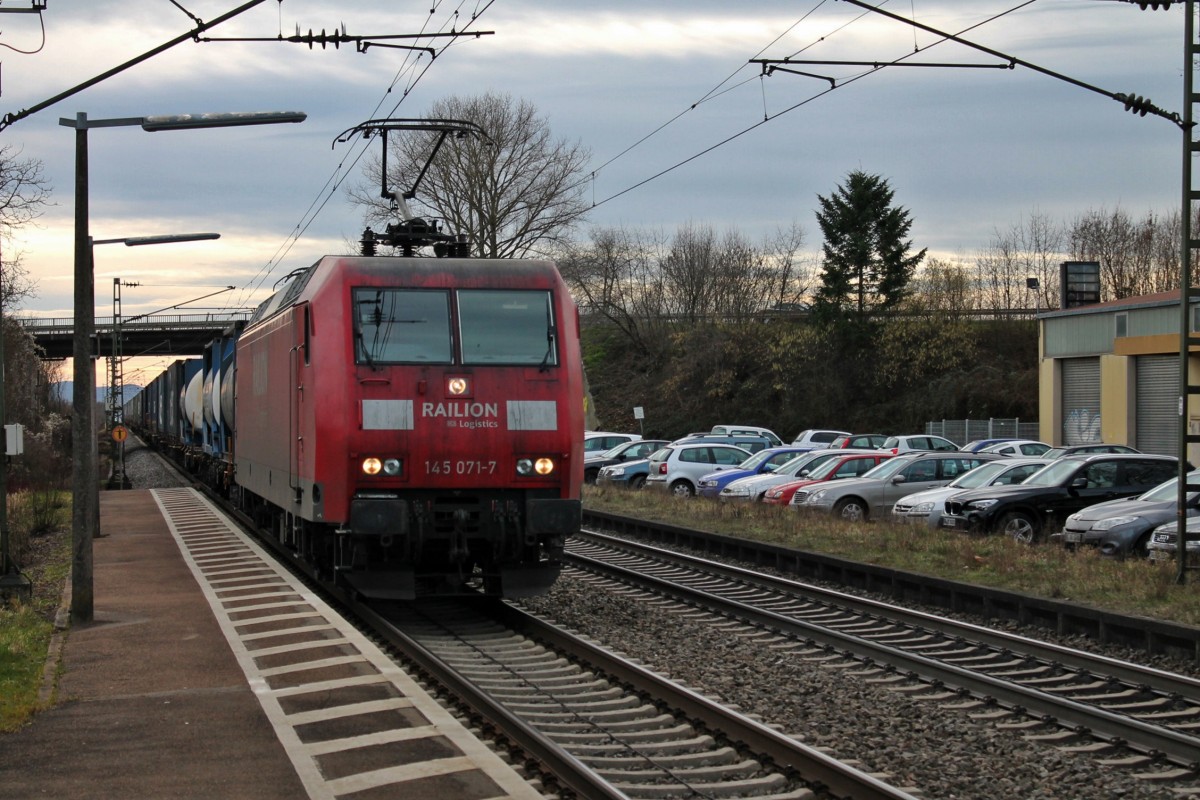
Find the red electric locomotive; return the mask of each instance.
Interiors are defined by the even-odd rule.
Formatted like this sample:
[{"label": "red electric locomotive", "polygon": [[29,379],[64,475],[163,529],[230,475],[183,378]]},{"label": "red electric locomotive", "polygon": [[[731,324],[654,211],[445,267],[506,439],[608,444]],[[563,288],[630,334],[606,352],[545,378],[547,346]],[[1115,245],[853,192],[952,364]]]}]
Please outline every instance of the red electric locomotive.
[{"label": "red electric locomotive", "polygon": [[335,576],[361,595],[394,598],[470,593],[510,597],[529,596],[546,590],[558,576],[565,539],[580,528],[584,399],[578,313],[555,266],[547,261],[446,258],[329,256],[294,274],[257,311],[237,341],[233,495],[241,506],[326,577]]}]

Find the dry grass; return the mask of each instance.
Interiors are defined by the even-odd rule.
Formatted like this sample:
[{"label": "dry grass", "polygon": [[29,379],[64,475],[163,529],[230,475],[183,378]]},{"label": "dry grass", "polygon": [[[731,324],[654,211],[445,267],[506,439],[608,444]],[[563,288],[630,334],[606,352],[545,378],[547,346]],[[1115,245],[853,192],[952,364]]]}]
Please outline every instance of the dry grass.
[{"label": "dry grass", "polygon": [[1118,560],[1102,557],[1092,547],[1076,553],[1054,545],[1024,546],[1000,536],[978,536],[882,522],[846,523],[829,518],[800,514],[789,508],[749,504],[723,504],[703,499],[679,499],[648,492],[586,486],[583,497],[586,507],[828,554],[909,571],[1091,605],[1116,611],[1200,626],[1200,575],[1189,573],[1190,583],[1178,586],[1174,564],[1161,565],[1139,560]]}]

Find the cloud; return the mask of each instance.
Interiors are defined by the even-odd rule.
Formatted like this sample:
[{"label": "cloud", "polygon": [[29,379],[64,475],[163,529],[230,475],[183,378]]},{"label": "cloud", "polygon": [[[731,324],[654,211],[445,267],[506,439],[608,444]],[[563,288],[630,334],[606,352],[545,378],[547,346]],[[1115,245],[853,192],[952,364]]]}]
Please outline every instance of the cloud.
[{"label": "cloud", "polygon": [[[530,101],[549,119],[555,135],[591,148],[595,175],[587,187],[594,224],[648,226],[670,231],[691,221],[742,229],[755,239],[798,219],[819,248],[813,212],[818,194],[829,194],[853,168],[884,175],[914,219],[913,244],[943,254],[968,253],[1036,208],[1063,221],[1090,208],[1122,206],[1136,213],[1177,207],[1181,131],[1165,119],[1135,117],[1104,96],[1033,70],[888,68],[850,82],[864,67],[812,66],[811,71],[836,77],[839,88],[826,94],[827,81],[780,73],[761,78],[754,56],[890,61],[934,42],[935,36],[840,3],[631,2],[572,4],[531,0],[518,4],[493,3],[470,28],[495,34],[457,42],[432,61],[381,47],[362,53],[274,42],[186,42],[0,132],[47,166],[57,205],[18,241],[42,293],[29,310],[52,315],[71,308],[75,135],[57,121],[81,111],[96,119],[163,113],[297,109],[310,114],[303,125],[147,134],[136,127],[89,132],[91,227],[97,237],[215,229],[220,242],[97,255],[98,302],[104,304],[100,281],[116,274],[197,275],[238,284],[237,300],[252,304],[278,277],[356,239],[363,223],[338,184],[358,180],[352,144],[333,145],[337,134],[371,117],[420,116],[441,97],[503,91]],[[1130,4],[1047,0],[963,34],[968,38],[1108,91],[1137,92],[1170,109],[1180,109],[1181,12],[1140,12]],[[144,4],[135,20],[126,4],[100,0],[47,10],[47,45],[38,55],[5,57],[0,112],[29,107],[180,35],[193,24],[172,2]],[[351,35],[463,29],[470,20],[451,18],[442,4],[398,10],[393,1],[263,3],[208,34],[259,38],[345,26]],[[890,6],[931,26],[956,33],[984,20],[1006,5],[924,0]],[[915,56],[916,60],[991,63],[997,58],[947,42]],[[6,17],[0,40],[15,45],[37,40],[32,18]],[[226,0],[198,0],[183,5],[209,21],[235,7]]]}]

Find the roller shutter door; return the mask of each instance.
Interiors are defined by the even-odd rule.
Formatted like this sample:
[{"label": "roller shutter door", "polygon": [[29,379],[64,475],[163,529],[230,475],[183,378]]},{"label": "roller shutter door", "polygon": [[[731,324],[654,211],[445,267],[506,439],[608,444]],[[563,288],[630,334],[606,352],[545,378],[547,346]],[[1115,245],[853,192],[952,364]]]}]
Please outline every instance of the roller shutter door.
[{"label": "roller shutter door", "polygon": [[1180,384],[1178,355],[1150,355],[1136,357],[1136,447],[1144,452],[1168,455],[1179,455],[1179,432],[1178,401]]},{"label": "roller shutter door", "polygon": [[1100,409],[1100,365],[1098,357],[1063,359],[1061,367],[1063,438],[1063,446],[1101,442]]}]

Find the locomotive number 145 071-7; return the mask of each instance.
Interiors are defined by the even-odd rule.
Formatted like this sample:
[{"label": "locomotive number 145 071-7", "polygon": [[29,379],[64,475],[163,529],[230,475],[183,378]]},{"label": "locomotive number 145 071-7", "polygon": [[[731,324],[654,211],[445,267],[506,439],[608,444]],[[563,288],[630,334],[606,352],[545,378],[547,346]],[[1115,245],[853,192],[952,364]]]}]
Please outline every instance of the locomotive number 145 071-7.
[{"label": "locomotive number 145 071-7", "polygon": [[493,475],[497,467],[497,462],[493,460],[489,461],[475,460],[425,460],[425,474],[436,475]]}]

